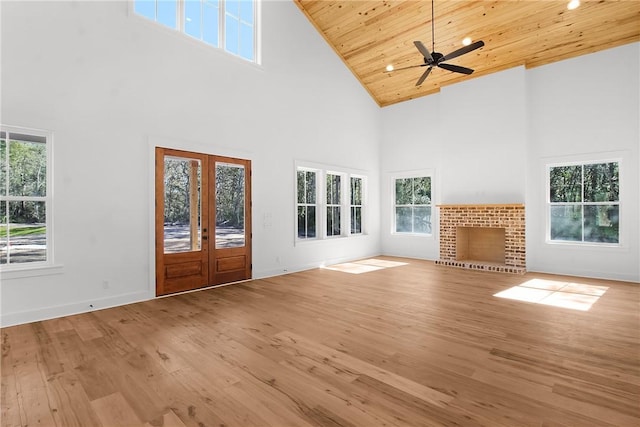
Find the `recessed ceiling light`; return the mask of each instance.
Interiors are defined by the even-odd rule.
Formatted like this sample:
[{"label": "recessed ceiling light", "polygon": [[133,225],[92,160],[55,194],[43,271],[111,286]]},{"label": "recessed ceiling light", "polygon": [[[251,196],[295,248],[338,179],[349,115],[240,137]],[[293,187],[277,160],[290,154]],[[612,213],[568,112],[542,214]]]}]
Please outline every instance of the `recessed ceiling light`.
[{"label": "recessed ceiling light", "polygon": [[470,45],[472,41],[470,37],[466,37],[462,40],[462,44],[465,46],[466,46]]},{"label": "recessed ceiling light", "polygon": [[393,65],[390,64],[386,66],[386,70],[389,72],[393,71],[394,69]]},{"label": "recessed ceiling light", "polygon": [[569,10],[573,10],[580,6],[580,1],[578,0],[571,0],[567,5],[567,9]]}]

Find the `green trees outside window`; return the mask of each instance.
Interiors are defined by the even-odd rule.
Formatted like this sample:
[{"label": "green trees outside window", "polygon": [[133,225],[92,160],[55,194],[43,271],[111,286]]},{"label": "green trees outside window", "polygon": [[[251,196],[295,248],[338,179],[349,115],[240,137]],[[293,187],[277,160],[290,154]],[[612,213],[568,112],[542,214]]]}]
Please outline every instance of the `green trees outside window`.
[{"label": "green trees outside window", "polygon": [[394,229],[396,233],[431,234],[432,229],[431,224],[431,177],[427,176],[421,177],[395,178],[395,225]]},{"label": "green trees outside window", "polygon": [[0,131],[0,266],[47,261],[47,142],[45,136],[33,135],[5,130]]},{"label": "green trees outside window", "polygon": [[619,193],[620,183],[618,162],[604,162],[553,166],[549,168],[549,186],[548,191],[549,197],[550,241],[586,242],[595,243],[619,243]]}]

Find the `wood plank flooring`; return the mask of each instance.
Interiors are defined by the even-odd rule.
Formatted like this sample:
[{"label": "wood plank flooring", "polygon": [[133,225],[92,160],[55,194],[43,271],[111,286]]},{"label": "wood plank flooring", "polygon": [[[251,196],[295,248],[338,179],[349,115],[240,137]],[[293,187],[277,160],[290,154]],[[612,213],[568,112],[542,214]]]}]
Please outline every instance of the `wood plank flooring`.
[{"label": "wood plank flooring", "polygon": [[[228,426],[548,426],[640,426],[640,286],[636,284],[533,274],[519,275],[479,272],[436,266],[430,261],[379,257],[408,264],[359,274],[320,269],[196,292],[89,313],[2,329],[1,426]],[[609,287],[590,310],[584,311],[499,298],[493,295],[534,278]]]}]

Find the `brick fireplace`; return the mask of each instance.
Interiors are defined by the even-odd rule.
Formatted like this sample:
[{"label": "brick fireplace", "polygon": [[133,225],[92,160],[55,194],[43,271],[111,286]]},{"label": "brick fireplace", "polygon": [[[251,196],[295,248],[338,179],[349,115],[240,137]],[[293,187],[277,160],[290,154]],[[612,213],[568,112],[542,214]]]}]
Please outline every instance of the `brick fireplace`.
[{"label": "brick fireplace", "polygon": [[435,264],[471,269],[522,274],[526,271],[525,250],[525,217],[524,204],[483,204],[481,205],[438,205],[440,212],[440,257]]}]

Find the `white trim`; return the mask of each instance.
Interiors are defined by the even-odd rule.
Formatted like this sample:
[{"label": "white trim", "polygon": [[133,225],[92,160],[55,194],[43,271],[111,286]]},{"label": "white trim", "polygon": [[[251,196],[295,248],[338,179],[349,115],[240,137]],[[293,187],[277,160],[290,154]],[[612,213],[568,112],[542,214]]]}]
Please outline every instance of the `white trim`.
[{"label": "white trim", "polygon": [[[569,247],[572,249],[581,248],[598,248],[617,249],[622,248],[627,251],[627,247],[624,236],[623,205],[623,189],[624,185],[623,172],[623,156],[619,152],[616,156],[612,153],[601,153],[601,157],[596,153],[592,154],[584,154],[573,156],[569,156],[572,160],[563,161],[559,160],[551,161],[543,163],[545,179],[545,201],[544,206],[545,212],[545,226],[544,243],[551,246],[560,247]],[[618,163],[619,171],[619,197],[617,202],[569,202],[565,203],[557,202],[552,203],[550,200],[550,169],[554,167],[569,166],[582,166],[584,171],[584,166],[593,164],[614,163]],[[618,243],[604,242],[557,240],[551,240],[551,206],[568,206],[566,205],[583,207],[587,205],[614,205],[618,206],[619,221],[618,228]],[[581,226],[583,231],[583,240],[584,238],[584,221]]]},{"label": "white trim", "polygon": [[[20,272],[22,273],[10,274],[7,279],[24,275],[27,270],[39,270],[55,268],[54,251],[54,223],[53,219],[54,205],[54,171],[53,151],[54,141],[53,131],[49,130],[37,129],[18,126],[0,124],[0,130],[9,134],[14,133],[45,137],[46,159],[46,196],[32,196],[23,197],[7,195],[3,197],[7,202],[14,200],[44,201],[45,205],[46,219],[45,225],[46,231],[46,261],[42,262],[24,263],[0,265],[0,271],[4,277],[5,273],[14,272]],[[33,273],[34,276],[58,273],[47,273],[37,274]]]},{"label": "white trim", "polygon": [[5,327],[45,320],[109,308],[120,306],[153,299],[154,295],[144,291],[142,292],[129,293],[110,297],[87,300],[75,303],[48,307],[40,309],[23,311],[10,313],[2,313],[0,320],[0,324]]},{"label": "white trim", "polygon": [[[367,217],[367,181],[369,176],[366,171],[343,167],[299,160],[294,160],[293,183],[294,219],[293,223],[294,235],[294,246],[301,244],[305,245],[314,242],[328,241],[346,238],[354,238],[366,236],[368,228]],[[316,238],[298,238],[297,219],[298,204],[297,195],[297,171],[312,171],[317,174],[316,197]],[[328,236],[326,228],[326,210],[328,206],[326,202],[326,178],[327,174],[337,175],[341,176],[341,235]],[[350,234],[350,177],[355,177],[363,179],[362,210],[362,233],[356,234]]]},{"label": "white trim", "polygon": [[[437,212],[434,194],[436,181],[435,176],[435,169],[428,169],[414,170],[410,171],[392,172],[388,173],[390,184],[390,207],[391,211],[390,222],[390,233],[392,237],[402,237],[435,238],[438,221]],[[398,179],[417,178],[420,177],[429,177],[431,181],[431,198],[429,206],[431,209],[431,233],[399,232],[396,231],[396,219],[395,210],[396,206],[395,199],[395,181]]]}]

